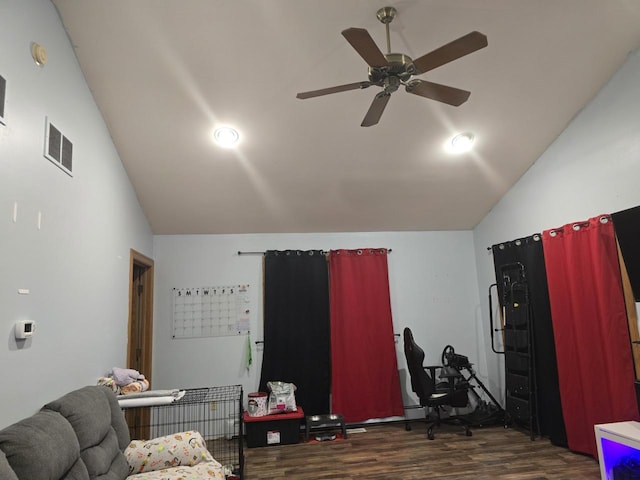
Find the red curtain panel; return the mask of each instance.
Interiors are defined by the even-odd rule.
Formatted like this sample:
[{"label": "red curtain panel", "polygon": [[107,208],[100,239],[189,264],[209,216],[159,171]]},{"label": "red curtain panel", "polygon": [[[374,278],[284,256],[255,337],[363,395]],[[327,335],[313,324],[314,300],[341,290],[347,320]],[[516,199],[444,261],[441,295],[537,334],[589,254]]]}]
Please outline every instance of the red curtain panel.
[{"label": "red curtain panel", "polygon": [[343,415],[347,422],[357,422],[369,419],[404,415],[400,388],[391,311],[388,278],[387,251],[383,249],[362,249],[358,250],[336,250],[330,252],[330,303],[332,382],[332,411]]},{"label": "red curtain panel", "polygon": [[639,419],[634,389],[634,372],[628,327],[613,226],[610,216],[603,215],[543,232],[543,243],[558,367],[561,401],[569,448],[574,451],[597,456],[594,428],[595,424]]}]

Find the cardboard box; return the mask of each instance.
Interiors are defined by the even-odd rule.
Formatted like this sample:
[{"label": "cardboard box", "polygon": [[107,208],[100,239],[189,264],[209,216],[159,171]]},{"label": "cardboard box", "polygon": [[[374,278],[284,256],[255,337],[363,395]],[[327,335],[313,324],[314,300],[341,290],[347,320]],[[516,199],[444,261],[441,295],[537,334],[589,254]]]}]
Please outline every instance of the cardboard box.
[{"label": "cardboard box", "polygon": [[245,425],[247,446],[251,448],[278,445],[294,444],[299,442],[301,421],[304,417],[304,413],[301,407],[298,406],[296,412],[270,415],[259,417],[250,417],[247,412],[244,412],[243,421]]}]

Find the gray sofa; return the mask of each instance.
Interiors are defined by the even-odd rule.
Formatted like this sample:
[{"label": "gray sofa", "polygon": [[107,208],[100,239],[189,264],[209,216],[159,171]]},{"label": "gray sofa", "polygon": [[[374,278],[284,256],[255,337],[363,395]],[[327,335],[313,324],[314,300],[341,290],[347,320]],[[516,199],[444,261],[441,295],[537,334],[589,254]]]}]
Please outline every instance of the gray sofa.
[{"label": "gray sofa", "polygon": [[[124,480],[133,472],[125,455],[130,443],[128,427],[115,395],[107,388],[100,386],[88,386],[72,392],[46,405],[32,416],[22,420],[0,431],[0,480]],[[184,471],[188,468],[201,469],[203,474],[188,473],[188,478],[224,478],[218,464],[209,455],[208,460],[215,462],[176,469],[176,478],[185,478]],[[163,473],[157,477],[147,477],[145,472],[145,478],[174,478]]]}]

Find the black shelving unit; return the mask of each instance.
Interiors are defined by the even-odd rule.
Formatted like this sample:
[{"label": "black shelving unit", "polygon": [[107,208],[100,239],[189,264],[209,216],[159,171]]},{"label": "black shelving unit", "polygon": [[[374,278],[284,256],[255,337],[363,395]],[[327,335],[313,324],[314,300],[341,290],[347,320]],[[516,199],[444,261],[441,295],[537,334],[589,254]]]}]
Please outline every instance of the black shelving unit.
[{"label": "black shelving unit", "polygon": [[532,441],[540,431],[538,423],[537,404],[537,398],[533,326],[533,319],[529,296],[529,292],[525,268],[521,263],[513,263],[500,266],[502,289],[502,295],[501,304],[503,308],[504,328],[505,377],[506,395],[505,408],[506,412],[505,423],[515,423],[529,430]]}]

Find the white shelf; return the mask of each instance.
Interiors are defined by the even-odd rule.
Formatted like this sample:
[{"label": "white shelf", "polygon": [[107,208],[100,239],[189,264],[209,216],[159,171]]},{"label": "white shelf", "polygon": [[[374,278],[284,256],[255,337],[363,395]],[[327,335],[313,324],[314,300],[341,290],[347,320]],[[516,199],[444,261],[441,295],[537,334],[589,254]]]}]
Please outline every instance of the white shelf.
[{"label": "white shelf", "polygon": [[601,480],[613,480],[613,469],[623,457],[631,456],[635,458],[640,462],[640,422],[632,421],[622,422],[594,425],[595,431],[601,475]]}]

